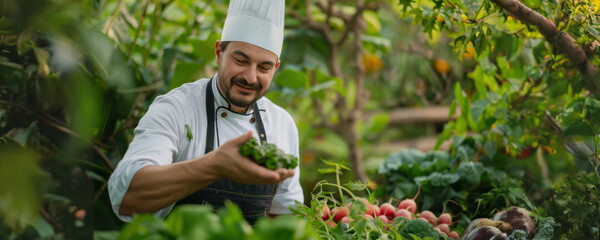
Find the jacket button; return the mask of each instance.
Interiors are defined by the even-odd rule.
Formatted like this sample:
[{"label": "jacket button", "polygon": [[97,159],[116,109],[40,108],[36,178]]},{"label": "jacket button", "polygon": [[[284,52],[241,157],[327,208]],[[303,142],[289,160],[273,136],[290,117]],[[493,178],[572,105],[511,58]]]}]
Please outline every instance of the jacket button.
[{"label": "jacket button", "polygon": [[250,123],[254,123],[255,122],[255,118],[251,118],[250,121]]},{"label": "jacket button", "polygon": [[220,115],[224,118],[227,117],[227,113],[225,112],[224,112]]}]

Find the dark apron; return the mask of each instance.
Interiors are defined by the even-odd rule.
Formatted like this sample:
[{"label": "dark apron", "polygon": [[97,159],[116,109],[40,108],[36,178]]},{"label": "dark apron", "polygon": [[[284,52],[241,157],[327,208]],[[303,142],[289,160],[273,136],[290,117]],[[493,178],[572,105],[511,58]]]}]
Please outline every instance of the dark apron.
[{"label": "dark apron", "polygon": [[[261,217],[267,216],[271,206],[272,201],[277,189],[277,184],[261,184],[251,185],[239,183],[228,179],[221,179],[196,192],[189,195],[176,203],[176,205],[187,204],[210,204],[216,209],[223,207],[225,200],[229,200],[239,206],[245,219],[252,225]],[[205,154],[211,152],[214,148],[215,123],[214,104],[214,97],[212,89],[212,85],[213,77],[208,83],[206,94],[206,108],[208,125],[206,139]],[[265,130],[262,121],[256,102],[253,106],[254,114],[261,143],[266,140]]]}]

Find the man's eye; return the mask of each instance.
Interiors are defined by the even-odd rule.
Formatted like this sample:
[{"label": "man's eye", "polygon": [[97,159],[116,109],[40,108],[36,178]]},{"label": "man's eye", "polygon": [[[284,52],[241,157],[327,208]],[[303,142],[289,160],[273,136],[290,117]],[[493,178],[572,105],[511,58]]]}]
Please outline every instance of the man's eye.
[{"label": "man's eye", "polygon": [[236,62],[243,64],[247,62],[245,60],[236,59],[235,58]]},{"label": "man's eye", "polygon": [[264,71],[266,71],[270,70],[270,68],[266,66],[259,66],[260,69]]}]

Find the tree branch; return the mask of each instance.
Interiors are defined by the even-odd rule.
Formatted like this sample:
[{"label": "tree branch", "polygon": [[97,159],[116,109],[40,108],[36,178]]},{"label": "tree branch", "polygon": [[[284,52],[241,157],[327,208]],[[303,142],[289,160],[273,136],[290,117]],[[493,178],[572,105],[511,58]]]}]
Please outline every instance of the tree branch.
[{"label": "tree branch", "polygon": [[[334,128],[332,123],[330,123],[325,112],[323,108],[322,103],[318,98],[312,96],[312,100],[316,109],[317,114],[321,117],[322,120],[321,123],[325,128],[332,129]],[[310,71],[310,78],[311,84],[316,84],[315,75],[314,76],[314,71]]]},{"label": "tree branch", "polygon": [[540,32],[545,38],[549,42],[557,49],[566,55],[569,59],[579,70],[588,82],[591,91],[597,93],[600,82],[600,77],[598,74],[598,70],[588,59],[582,48],[578,46],[573,38],[566,32],[557,30],[556,25],[545,17],[537,12],[526,6],[517,0],[491,0],[494,2],[519,20],[527,24],[531,24],[537,26]]}]

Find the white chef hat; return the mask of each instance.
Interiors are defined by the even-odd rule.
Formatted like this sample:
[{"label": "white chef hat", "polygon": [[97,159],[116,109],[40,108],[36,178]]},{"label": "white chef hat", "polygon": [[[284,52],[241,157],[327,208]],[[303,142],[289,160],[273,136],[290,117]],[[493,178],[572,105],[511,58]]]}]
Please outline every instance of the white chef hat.
[{"label": "white chef hat", "polygon": [[280,57],[283,41],[284,18],[285,4],[285,0],[231,0],[229,6],[226,20],[223,29],[221,41],[240,41],[252,44],[263,48],[272,52]]}]

